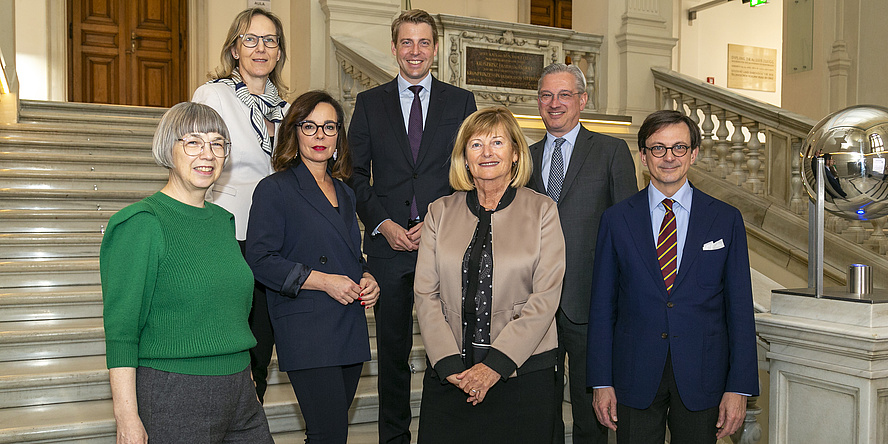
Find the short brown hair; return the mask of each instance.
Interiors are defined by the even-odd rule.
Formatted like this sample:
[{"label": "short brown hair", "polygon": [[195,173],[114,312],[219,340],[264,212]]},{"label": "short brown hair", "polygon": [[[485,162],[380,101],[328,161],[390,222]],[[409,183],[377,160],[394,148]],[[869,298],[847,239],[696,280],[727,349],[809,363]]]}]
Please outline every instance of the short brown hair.
[{"label": "short brown hair", "polygon": [[304,93],[293,101],[290,108],[281,125],[278,142],[272,157],[272,165],[275,171],[282,171],[298,165],[302,162],[299,153],[299,142],[298,135],[301,130],[298,124],[308,117],[320,103],[329,103],[334,109],[337,116],[337,121],[341,126],[337,134],[336,147],[336,159],[331,158],[327,163],[332,177],[342,180],[348,179],[352,173],[352,162],[344,124],[344,111],[340,104],[326,91],[316,90]]},{"label": "short brown hair", "polygon": [[403,12],[393,21],[391,26],[392,40],[393,43],[398,43],[399,29],[401,25],[405,23],[420,24],[424,23],[429,25],[431,27],[433,39],[433,45],[438,44],[438,31],[433,17],[426,11],[418,9],[413,9]]},{"label": "short brown hair", "polygon": [[676,124],[683,124],[688,127],[690,138],[691,150],[701,147],[701,132],[698,126],[687,116],[678,111],[672,110],[658,110],[648,116],[641,125],[638,132],[637,140],[640,151],[644,151],[646,147],[646,142],[648,138],[665,126]]},{"label": "short brown hair", "polygon": [[271,72],[269,78],[281,96],[286,96],[287,88],[282,79],[281,74],[287,59],[286,44],[282,22],[273,12],[260,8],[250,8],[241,12],[236,16],[229,29],[221,53],[221,59],[222,67],[214,72],[213,78],[230,78],[234,69],[238,66],[238,62],[232,54],[232,49],[241,42],[240,35],[246,33],[254,16],[262,15],[273,21],[279,41],[278,47],[280,58]]},{"label": "short brown hair", "polygon": [[476,111],[465,119],[458,132],[451,156],[451,163],[449,173],[449,181],[452,188],[459,191],[468,191],[475,188],[474,182],[466,167],[466,148],[469,141],[476,136],[491,134],[497,129],[502,128],[511,142],[513,150],[518,156],[518,160],[512,167],[512,178],[509,186],[517,188],[525,185],[529,182],[533,168],[529,148],[517,121],[510,111],[503,107],[492,107]]}]

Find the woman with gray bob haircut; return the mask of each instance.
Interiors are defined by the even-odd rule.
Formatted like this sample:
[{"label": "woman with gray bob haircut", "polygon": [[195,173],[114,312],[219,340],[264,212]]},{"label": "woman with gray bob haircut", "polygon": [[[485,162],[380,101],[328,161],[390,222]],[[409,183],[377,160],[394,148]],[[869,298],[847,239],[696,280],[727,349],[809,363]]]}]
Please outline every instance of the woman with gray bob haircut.
[{"label": "woman with gray bob haircut", "polygon": [[153,152],[156,162],[169,170],[169,181],[160,191],[119,211],[109,220],[100,251],[100,268],[103,296],[106,351],[118,443],[177,442],[273,443],[266,418],[251,380],[249,351],[256,343],[248,324],[254,279],[236,241],[233,214],[203,199],[218,177],[231,150],[226,126],[216,111],[205,105],[187,102],[175,105],[163,115],[153,138]]}]

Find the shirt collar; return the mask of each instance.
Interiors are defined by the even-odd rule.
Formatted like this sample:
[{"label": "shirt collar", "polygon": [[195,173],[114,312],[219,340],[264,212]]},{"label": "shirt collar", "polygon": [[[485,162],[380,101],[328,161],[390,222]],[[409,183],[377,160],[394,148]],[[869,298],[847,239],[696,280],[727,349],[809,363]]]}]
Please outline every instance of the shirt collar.
[{"label": "shirt collar", "polygon": [[[670,198],[678,204],[680,208],[683,208],[689,212],[690,211],[693,192],[689,180],[687,179],[680,189],[672,196]],[[648,193],[649,209],[651,213],[661,204],[663,199],[668,197],[658,190],[654,185],[648,185]]]},{"label": "shirt collar", "polygon": [[[560,137],[565,139],[571,146],[575,146],[575,144],[580,128],[581,124],[578,122],[576,126],[567,133]],[[556,139],[558,138],[547,131],[547,146],[553,146]]]},{"label": "shirt collar", "polygon": [[[412,93],[407,89],[414,84],[412,84],[402,77],[403,76],[399,73],[397,77],[398,88],[399,94],[405,94],[405,92],[410,92],[411,95]],[[430,93],[432,78],[431,72],[429,72],[426,77],[421,80],[418,84],[423,87],[423,90]]]}]

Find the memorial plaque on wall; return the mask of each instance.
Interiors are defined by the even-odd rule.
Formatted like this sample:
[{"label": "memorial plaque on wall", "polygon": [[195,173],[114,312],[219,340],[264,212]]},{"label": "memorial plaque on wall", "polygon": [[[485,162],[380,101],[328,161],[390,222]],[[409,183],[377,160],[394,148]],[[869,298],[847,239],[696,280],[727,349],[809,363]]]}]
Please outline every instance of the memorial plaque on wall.
[{"label": "memorial plaque on wall", "polygon": [[777,49],[772,49],[741,45],[728,44],[728,87],[742,89],[771,92],[776,92],[777,62]]},{"label": "memorial plaque on wall", "polygon": [[538,80],[542,72],[544,64],[544,58],[543,54],[509,51],[468,46],[466,50],[466,84],[471,85],[532,90],[536,91]]}]

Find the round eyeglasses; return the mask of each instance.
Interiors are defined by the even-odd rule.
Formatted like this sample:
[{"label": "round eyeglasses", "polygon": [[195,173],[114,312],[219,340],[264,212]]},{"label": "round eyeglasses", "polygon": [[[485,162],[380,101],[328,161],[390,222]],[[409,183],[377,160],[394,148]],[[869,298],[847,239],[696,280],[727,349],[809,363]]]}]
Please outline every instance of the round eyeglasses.
[{"label": "round eyeglasses", "polygon": [[224,158],[228,156],[230,151],[230,142],[223,138],[206,141],[199,137],[195,136],[185,136],[177,140],[182,142],[184,153],[190,156],[199,156],[203,151],[205,146],[209,145],[212,153],[215,157]]},{"label": "round eyeglasses", "polygon": [[317,132],[319,128],[323,128],[323,133],[327,136],[332,137],[337,135],[340,127],[341,127],[341,123],[337,122],[327,122],[320,124],[310,121],[303,121],[295,124],[300,127],[303,134],[309,137],[314,136]]},{"label": "round eyeglasses", "polygon": [[242,39],[242,45],[248,48],[252,48],[256,47],[261,40],[266,48],[275,48],[279,46],[279,35],[267,35],[259,36],[252,34],[243,34],[238,36]]},{"label": "round eyeglasses", "polygon": [[690,149],[687,145],[678,144],[671,147],[667,147],[662,145],[656,145],[649,147],[644,148],[654,157],[659,158],[665,157],[667,150],[671,150],[674,157],[681,157],[687,154]]}]

